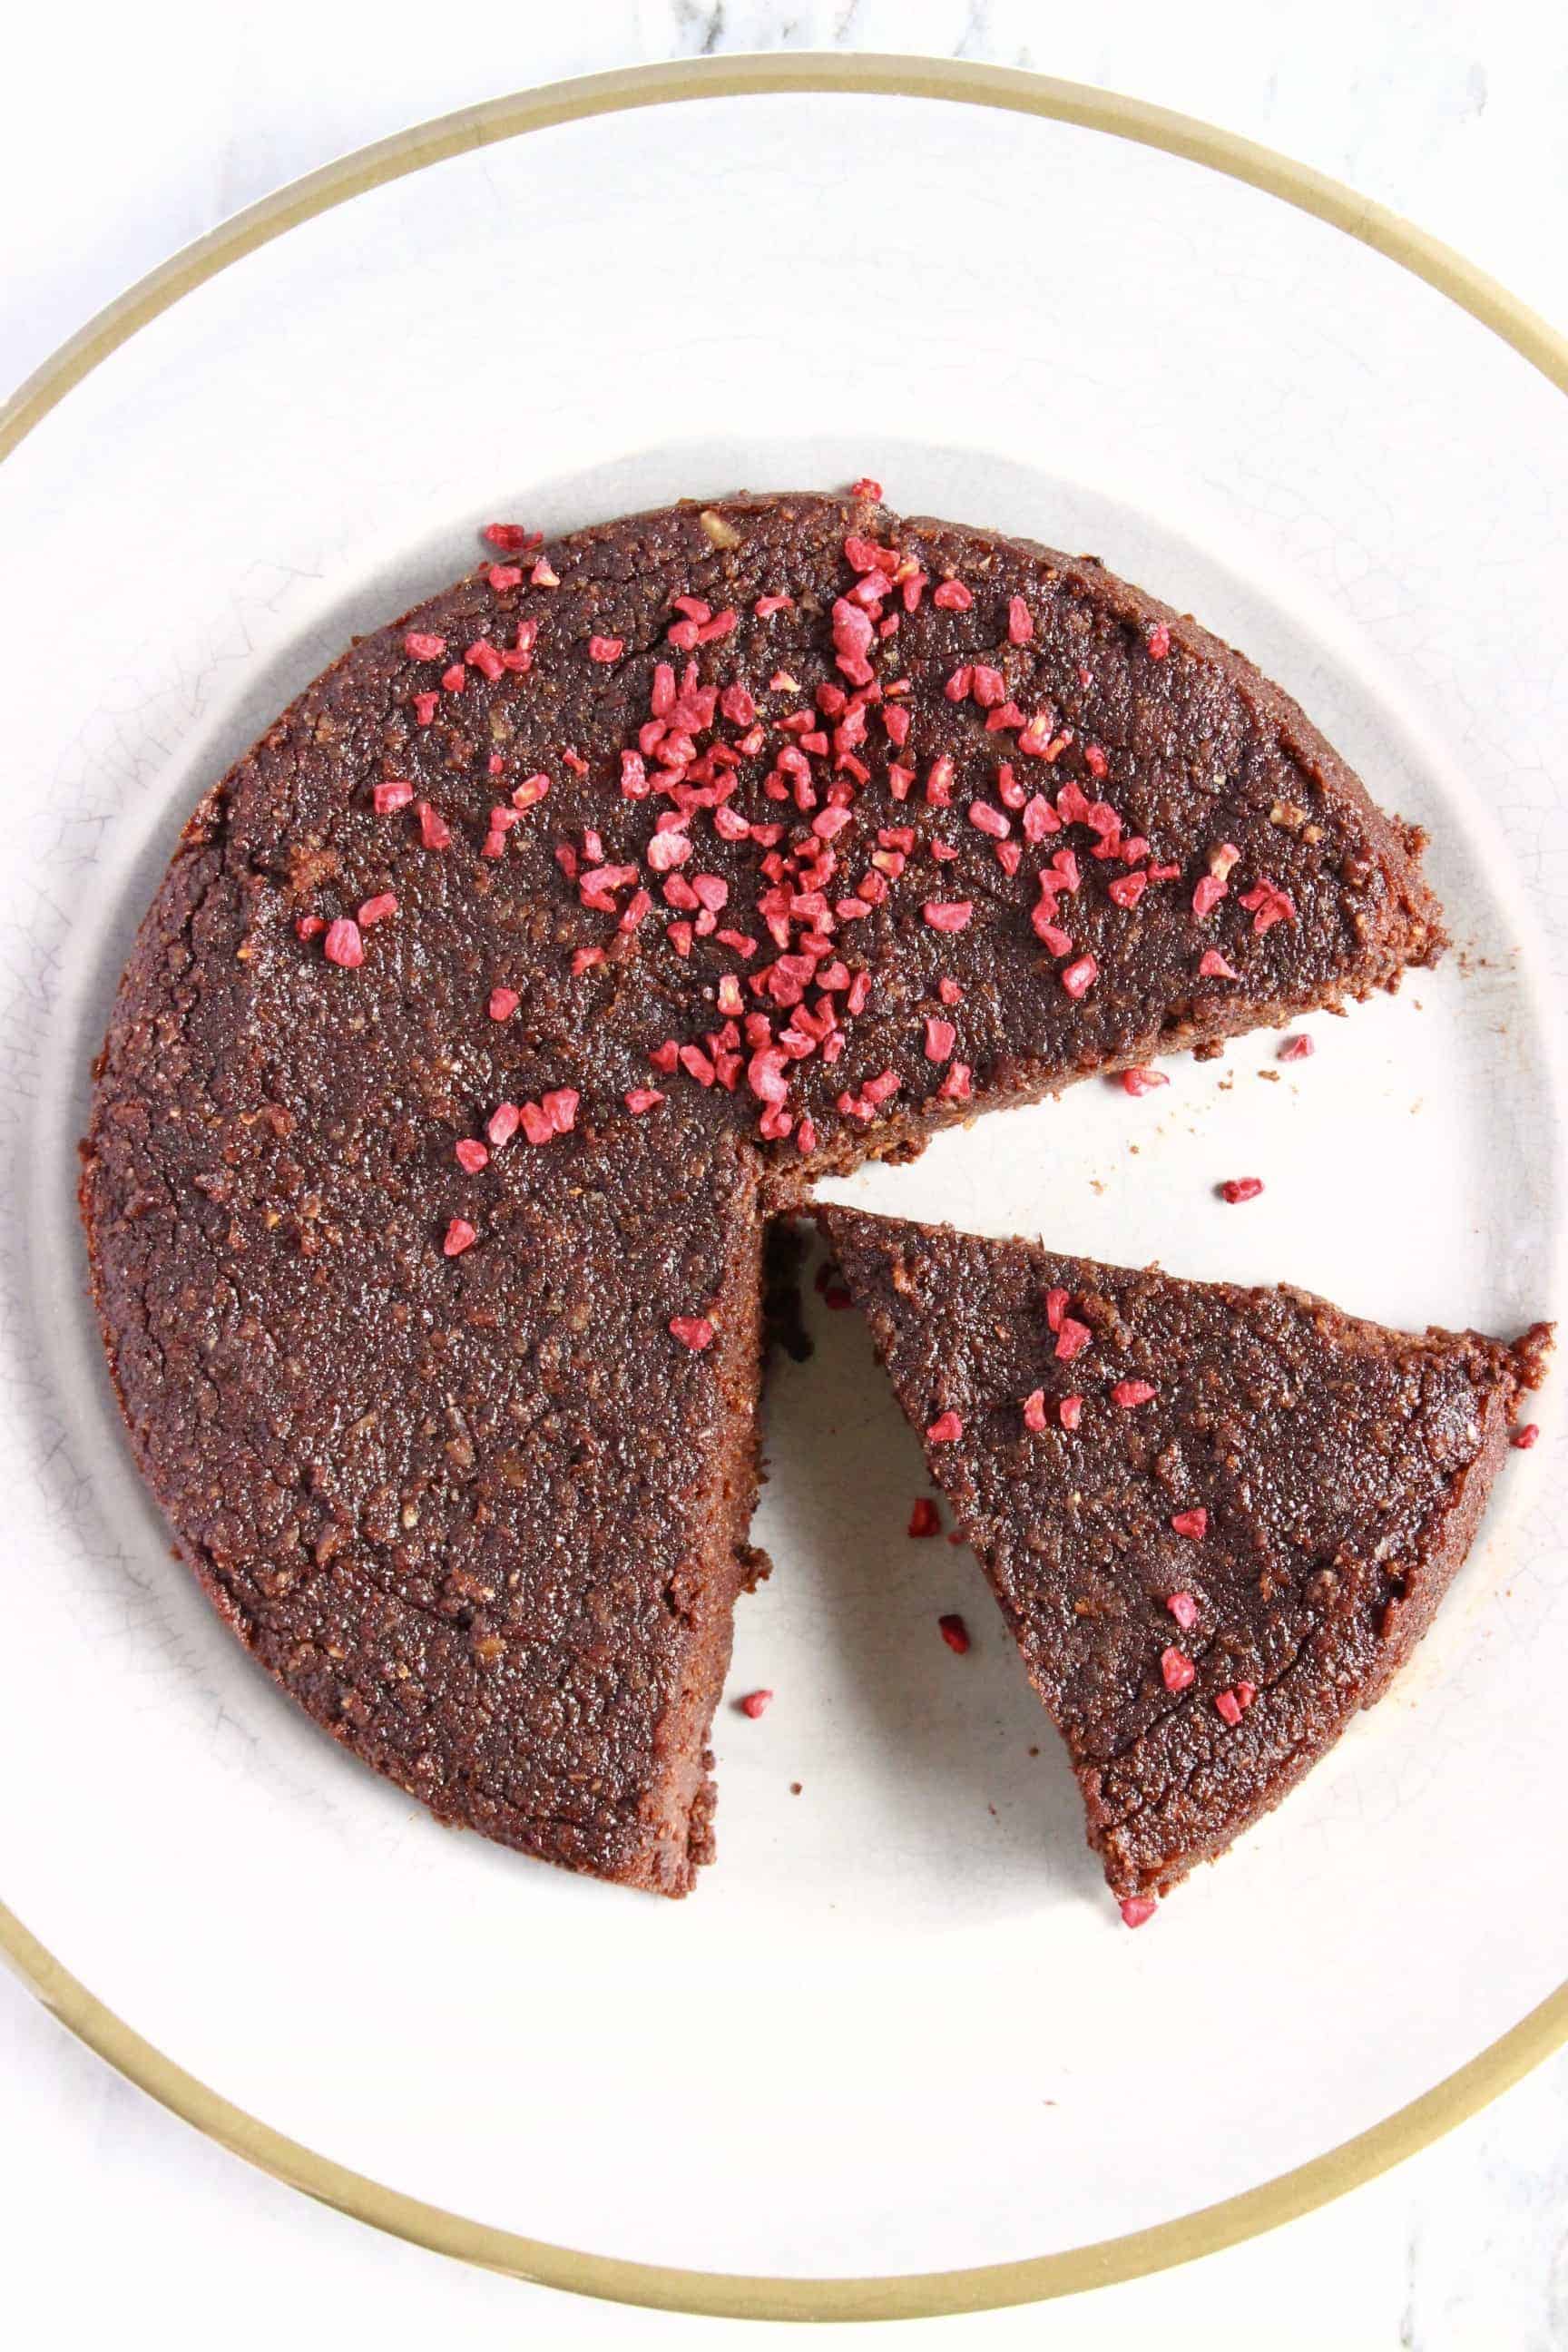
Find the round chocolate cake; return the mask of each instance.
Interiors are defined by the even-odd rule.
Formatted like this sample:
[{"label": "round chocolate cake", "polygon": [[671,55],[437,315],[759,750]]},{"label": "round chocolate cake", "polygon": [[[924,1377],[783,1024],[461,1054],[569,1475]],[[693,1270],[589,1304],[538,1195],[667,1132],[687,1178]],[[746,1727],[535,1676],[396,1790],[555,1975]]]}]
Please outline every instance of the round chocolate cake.
[{"label": "round chocolate cake", "polygon": [[618,520],[544,547],[504,525],[475,575],[355,646],[297,700],[195,810],[139,934],[98,1066],[80,1195],[109,1360],[141,1467],[205,1591],[258,1661],[335,1737],[447,1818],[558,1864],[679,1895],[711,1849],[708,1738],[738,1592],[766,1567],[745,1540],[755,1488],[763,1223],[867,1155],[908,1155],[938,1125],[1387,985],[1443,946],[1414,834],[1385,817],[1293,704],[1207,634],[1083,560],[887,510],[869,483],[849,497],[744,498]]}]

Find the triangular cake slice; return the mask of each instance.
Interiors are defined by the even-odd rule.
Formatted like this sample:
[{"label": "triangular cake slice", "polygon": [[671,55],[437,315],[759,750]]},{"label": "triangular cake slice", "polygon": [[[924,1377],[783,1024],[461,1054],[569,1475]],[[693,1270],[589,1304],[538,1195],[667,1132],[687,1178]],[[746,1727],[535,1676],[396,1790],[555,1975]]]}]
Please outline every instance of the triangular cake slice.
[{"label": "triangular cake slice", "polygon": [[1467,1552],[1505,1449],[1519,1393],[1539,1381],[1552,1334],[1538,1325],[1512,1345],[1472,1332],[1407,1335],[1352,1318],[1301,1290],[1202,1284],[1054,1255],[1040,1247],[825,1207],[817,1213],[941,1488],[986,1571],[1038,1694],[1067,1742],[1086,1805],[1089,1836],[1130,1924],[1282,1797],[1387,1684],[1423,1633]]}]

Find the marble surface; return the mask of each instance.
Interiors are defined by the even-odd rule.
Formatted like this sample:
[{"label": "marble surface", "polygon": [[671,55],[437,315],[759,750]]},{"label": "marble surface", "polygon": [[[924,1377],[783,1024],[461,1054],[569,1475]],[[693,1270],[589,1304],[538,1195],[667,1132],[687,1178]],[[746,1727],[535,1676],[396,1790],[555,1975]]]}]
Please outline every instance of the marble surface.
[{"label": "marble surface", "polygon": [[[1559,229],[1568,189],[1568,44],[1542,10],[1467,0],[1368,10],[1334,0],[1291,15],[1203,0],[1179,12],[1142,0],[1091,13],[1012,0],[607,0],[574,12],[513,10],[453,26],[411,0],[215,12],[153,2],[140,12],[79,11],[75,73],[61,71],[58,22],[37,13],[9,40],[11,71],[0,100],[0,195],[7,226],[0,322],[0,389],[8,388],[140,270],[275,184],[402,124],[532,81],[668,56],[780,47],[912,49],[1019,64],[1122,89],[1207,117],[1318,164],[1445,235],[1559,322],[1568,318],[1568,264]],[[211,2147],[102,2067],[0,1977],[0,2233],[14,2341],[53,2347],[157,2326],[169,2352],[208,2341],[218,2312],[226,2347],[275,2343],[286,2329],[312,2347],[353,2328],[390,2348],[488,2327],[568,2347],[742,2341],[740,2326],[588,2305],[456,2268],[310,2204]],[[1197,2266],[1068,2303],[926,2327],[942,2344],[1118,2347],[1153,2336],[1176,2348],[1237,2336],[1281,2352],[1331,2344],[1356,2352],[1568,2346],[1568,2055],[1433,2149],[1338,2205]]]}]

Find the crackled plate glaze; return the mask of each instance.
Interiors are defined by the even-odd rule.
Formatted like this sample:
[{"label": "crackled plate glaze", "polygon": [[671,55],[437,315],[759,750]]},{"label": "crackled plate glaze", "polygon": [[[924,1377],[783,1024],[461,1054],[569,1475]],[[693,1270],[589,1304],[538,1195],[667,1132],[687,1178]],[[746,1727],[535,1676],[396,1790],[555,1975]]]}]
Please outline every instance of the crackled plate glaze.
[{"label": "crackled plate glaze", "polygon": [[[773,1688],[765,1717],[719,1717],[719,1863],[679,1906],[571,1879],[441,1828],[321,1738],[245,1660],[178,1565],[129,1464],[87,1308],[72,1186],[89,1068],[130,936],[197,793],[345,640],[465,568],[492,513],[552,530],[679,496],[883,478],[891,502],[1092,551],[1234,641],[1294,692],[1387,804],[1426,825],[1456,950],[1396,998],[1311,1023],[1315,1057],[1281,1068],[1273,1036],[1243,1042],[1142,1102],[1100,1085],[942,1137],[921,1161],[832,1186],[836,1197],[1201,1276],[1295,1280],[1381,1319],[1518,1328],[1558,1300],[1563,1210],[1558,1041],[1568,960],[1568,706],[1561,567],[1568,500],[1561,397],[1516,352],[1400,267],[1256,188],[1081,124],[849,86],[578,114],[374,184],[197,284],[69,392],[0,469],[7,696],[6,854],[0,865],[0,1023],[9,1180],[0,1202],[0,1466],[9,1504],[0,1597],[0,1898],[122,2027],[95,2037],[191,2114],[201,2102],[131,2053],[134,2034],[259,2123],[250,2150],[367,2216],[542,2275],[704,2308],[872,2311],[1048,2292],[1070,2256],[1274,2183],[1431,2092],[1556,1991],[1568,1946],[1568,1879],[1539,1856],[1568,1799],[1562,1404],[1547,1391],[1541,1445],[1510,1462],[1479,1542],[1411,1672],[1279,1812],[1130,1937],[1085,1850],[1072,1783],[968,1554],[904,1535],[921,1466],[856,1318],[809,1299],[816,1357],[773,1380],[759,1529],[777,1572],[740,1611],[731,1693]],[[1236,1174],[1266,1180],[1244,1210],[1214,1196]],[[936,1618],[959,1609],[975,1641],[955,1657]],[[955,2289],[923,2275],[1025,2263]]]}]

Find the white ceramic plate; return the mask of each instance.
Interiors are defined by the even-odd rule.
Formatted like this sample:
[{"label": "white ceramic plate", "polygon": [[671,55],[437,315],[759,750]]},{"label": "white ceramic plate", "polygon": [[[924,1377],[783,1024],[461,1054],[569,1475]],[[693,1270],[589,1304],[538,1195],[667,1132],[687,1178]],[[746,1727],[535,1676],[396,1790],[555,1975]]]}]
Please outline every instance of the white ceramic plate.
[{"label": "white ceramic plate", "polygon": [[[1568,684],[1561,554],[1568,531],[1561,399],[1516,353],[1410,273],[1271,196],[1163,153],[1032,113],[852,91],[736,96],[564,121],[372,186],[195,287],[72,390],[0,471],[7,759],[0,908],[0,1034],[11,1177],[0,1210],[7,1541],[0,1578],[0,1895],[56,1961],[190,2075],[303,2146],[288,2168],[374,2217],[570,2282],[739,2310],[922,2308],[1081,2284],[1069,2258],[1276,2182],[1428,2094],[1555,1991],[1568,1950],[1568,1876],[1553,1864],[1568,1790],[1562,1409],[1548,1393],[1542,1445],[1510,1461],[1482,1538],[1412,1671],[1281,1812],[1129,1937],[1085,1852],[1071,1782],[967,1553],[904,1538],[921,1467],[855,1318],[815,1311],[816,1360],[775,1379],[760,1528],[777,1573],[740,1612],[732,1689],[775,1688],[766,1719],[719,1718],[720,1863],[679,1906],[571,1879],[443,1830],[319,1736],[246,1661],[178,1566],[128,1463],[85,1305],[72,1178],[89,1066],[129,938],[196,793],[349,636],[466,567],[492,513],[552,530],[688,494],[883,478],[891,502],[1083,548],[1203,618],[1292,689],[1386,803],[1426,824],[1457,951],[1398,998],[1313,1024],[1317,1057],[1279,1072],[1272,1037],[1245,1042],[1142,1104],[1100,1086],[942,1138],[921,1163],[831,1188],[841,1197],[1198,1276],[1293,1279],[1389,1321],[1515,1328],[1553,1307],[1564,1211],[1556,1032],[1568,960]],[[773,2279],[761,2289],[604,2270],[578,2255]],[[468,2242],[412,2219],[401,2195],[481,2225]],[[1262,1175],[1258,1203],[1221,1208],[1215,1179]],[[935,1618],[964,1610],[975,1647],[952,1657]],[[790,2281],[903,2279],[811,2298]],[[1026,2263],[959,2286],[910,2276]]]}]

